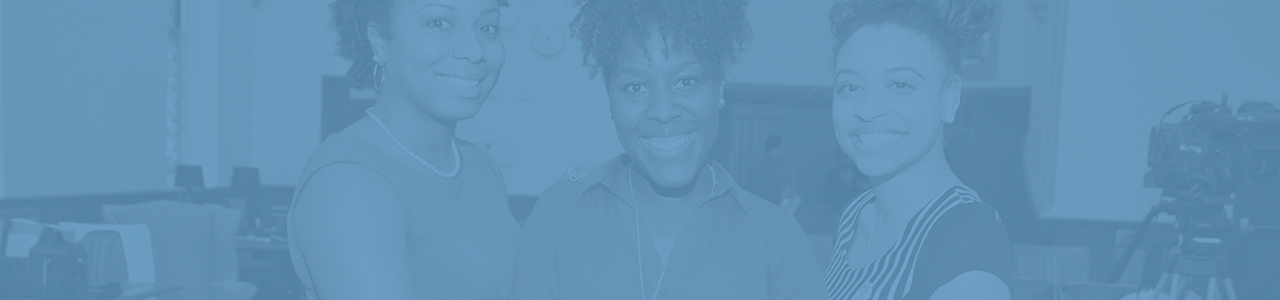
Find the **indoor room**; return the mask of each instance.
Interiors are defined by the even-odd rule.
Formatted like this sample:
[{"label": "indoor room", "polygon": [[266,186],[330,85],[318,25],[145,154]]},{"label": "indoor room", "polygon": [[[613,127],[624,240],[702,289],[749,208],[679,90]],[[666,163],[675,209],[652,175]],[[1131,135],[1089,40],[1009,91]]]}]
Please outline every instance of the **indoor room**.
[{"label": "indoor room", "polygon": [[0,0],[0,250],[0,299],[654,299],[1275,299],[1280,293],[1280,16],[1276,1],[900,0],[259,0],[61,1]]}]

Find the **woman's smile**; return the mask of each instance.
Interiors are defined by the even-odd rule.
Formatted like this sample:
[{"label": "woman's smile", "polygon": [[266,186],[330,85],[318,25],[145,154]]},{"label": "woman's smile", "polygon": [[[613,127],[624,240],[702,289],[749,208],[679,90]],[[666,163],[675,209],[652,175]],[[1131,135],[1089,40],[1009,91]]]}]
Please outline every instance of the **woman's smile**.
[{"label": "woman's smile", "polygon": [[907,136],[907,132],[898,130],[879,128],[860,128],[852,131],[849,135],[854,143],[853,144],[858,151],[867,153],[884,152],[894,148]]},{"label": "woman's smile", "polygon": [[485,75],[458,75],[436,74],[436,78],[442,83],[444,87],[448,89],[457,97],[465,99],[476,99],[483,95],[486,89],[481,83],[485,81],[489,76]]},{"label": "woman's smile", "polygon": [[643,131],[636,135],[649,153],[659,158],[673,160],[679,159],[691,154],[689,151],[693,142],[699,139],[698,131],[694,128],[670,128],[656,129]]}]

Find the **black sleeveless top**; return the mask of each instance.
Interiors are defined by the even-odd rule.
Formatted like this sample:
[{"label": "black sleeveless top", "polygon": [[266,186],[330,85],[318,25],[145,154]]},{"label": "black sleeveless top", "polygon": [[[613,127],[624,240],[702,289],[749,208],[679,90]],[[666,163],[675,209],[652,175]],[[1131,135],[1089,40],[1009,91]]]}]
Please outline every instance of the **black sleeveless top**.
[{"label": "black sleeveless top", "polygon": [[857,219],[863,208],[874,200],[874,193],[869,191],[855,199],[844,209],[835,242],[835,256],[826,273],[825,281],[831,299],[928,299],[937,288],[949,282],[957,276],[968,271],[986,271],[998,277],[1008,284],[1012,275],[1013,266],[1012,247],[1004,227],[993,209],[981,201],[973,191],[964,186],[953,186],[936,196],[910,220],[900,239],[883,256],[863,267],[849,266],[846,257],[847,244],[852,241]]},{"label": "black sleeveless top", "polygon": [[[462,161],[461,170],[456,177],[446,179],[421,171],[394,158],[359,136],[344,131],[329,136],[313,153],[299,181],[292,205],[304,201],[299,196],[313,174],[326,167],[337,164],[354,164],[367,167],[383,176],[396,190],[409,223],[409,233],[405,236],[416,296],[421,299],[502,299],[509,287],[514,255],[514,245],[519,226],[510,213],[505,183],[498,165],[480,147],[466,141],[457,141],[457,148]],[[317,299],[317,288],[324,289],[313,284],[305,250],[295,243],[298,235],[290,234],[290,253],[294,268],[305,290],[308,299]],[[288,230],[298,229],[291,225]]]}]

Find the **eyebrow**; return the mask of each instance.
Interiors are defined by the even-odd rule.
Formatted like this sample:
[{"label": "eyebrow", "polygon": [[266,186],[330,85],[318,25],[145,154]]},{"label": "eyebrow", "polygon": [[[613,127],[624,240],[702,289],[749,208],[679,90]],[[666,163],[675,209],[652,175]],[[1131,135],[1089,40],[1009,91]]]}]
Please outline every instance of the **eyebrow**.
[{"label": "eyebrow", "polygon": [[[639,73],[647,73],[645,72],[641,72],[641,69],[633,68],[618,68],[615,74],[632,73],[634,74]],[[675,66],[674,68],[678,69],[679,68],[683,68],[692,65],[699,65],[702,63],[696,60],[692,61],[689,61]]]},{"label": "eyebrow", "polygon": [[884,72],[886,74],[901,71],[909,71],[915,74],[921,78],[926,78],[922,74],[913,68],[904,66],[902,67],[898,67],[892,68]]},{"label": "eyebrow", "polygon": [[675,66],[675,68],[682,68],[687,67],[691,65],[699,65],[702,63],[696,60],[692,60]]},{"label": "eyebrow", "polygon": [[450,6],[442,4],[434,3],[429,3],[425,5],[418,11],[420,11],[424,10],[428,7],[433,7],[431,6],[439,7],[451,10],[455,10],[455,7]]},{"label": "eyebrow", "polygon": [[[913,68],[904,66],[902,67],[897,67],[889,69],[884,72],[886,74],[901,71],[908,71],[915,74],[921,78],[926,78],[922,74]],[[841,69],[837,72],[837,76],[846,74],[851,75],[859,75],[860,73],[851,69]]]}]

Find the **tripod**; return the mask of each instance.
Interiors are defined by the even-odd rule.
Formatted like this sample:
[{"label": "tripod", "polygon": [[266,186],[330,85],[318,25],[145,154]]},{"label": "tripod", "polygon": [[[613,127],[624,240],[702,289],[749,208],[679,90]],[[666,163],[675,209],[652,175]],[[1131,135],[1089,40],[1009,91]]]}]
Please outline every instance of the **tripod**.
[{"label": "tripod", "polygon": [[1235,291],[1227,268],[1223,259],[1216,256],[1193,255],[1181,253],[1181,249],[1175,249],[1160,278],[1154,292],[1146,299],[1153,300],[1159,295],[1163,293],[1170,295],[1172,300],[1180,300],[1191,288],[1193,283],[1198,279],[1208,279],[1208,286],[1205,296],[1205,300],[1236,300]]}]

